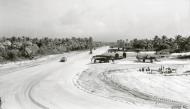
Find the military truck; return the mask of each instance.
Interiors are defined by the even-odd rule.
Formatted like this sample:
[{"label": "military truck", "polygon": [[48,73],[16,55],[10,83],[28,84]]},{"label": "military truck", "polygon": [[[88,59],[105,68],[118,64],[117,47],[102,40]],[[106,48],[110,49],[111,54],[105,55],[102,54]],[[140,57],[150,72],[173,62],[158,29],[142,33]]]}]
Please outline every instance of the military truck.
[{"label": "military truck", "polygon": [[114,61],[114,58],[112,56],[108,55],[96,55],[92,57],[91,62],[93,61],[95,64],[96,62],[103,63],[107,63],[111,60],[112,61]]},{"label": "military truck", "polygon": [[67,58],[66,57],[62,57],[60,61],[61,62],[66,62]]},{"label": "military truck", "polygon": [[146,62],[146,60],[148,60],[152,63],[154,62],[152,61],[157,61],[157,56],[156,55],[144,54],[138,54],[136,57],[138,61],[141,61]]}]

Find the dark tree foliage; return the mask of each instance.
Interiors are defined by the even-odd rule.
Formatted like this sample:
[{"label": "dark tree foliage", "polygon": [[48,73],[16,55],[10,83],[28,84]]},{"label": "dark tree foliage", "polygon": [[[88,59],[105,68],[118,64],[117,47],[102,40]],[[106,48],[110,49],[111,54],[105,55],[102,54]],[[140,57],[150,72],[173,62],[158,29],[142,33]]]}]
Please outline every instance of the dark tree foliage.
[{"label": "dark tree foliage", "polygon": [[[190,52],[190,36],[188,37],[184,37],[180,35],[178,35],[173,38],[168,38],[168,37],[164,35],[160,37],[158,36],[153,37],[155,38],[149,39],[139,39],[135,38],[135,39],[128,41],[130,40],[123,41],[125,40],[118,40],[117,43],[117,47],[123,48],[124,46],[125,50],[134,50],[132,51],[139,50],[143,50],[148,51],[152,50],[157,51],[167,50],[172,53],[173,52]],[[126,44],[123,44],[124,43]]]},{"label": "dark tree foliage", "polygon": [[[30,59],[32,57],[39,55],[43,55],[56,54],[70,51],[77,50],[82,50],[89,49],[92,45],[92,43],[89,44],[90,41],[92,41],[92,38],[78,38],[74,37],[70,38],[50,38],[46,37],[42,38],[36,38],[24,37],[26,36],[18,37],[14,36],[10,38],[8,38],[4,37],[0,38],[0,61],[3,60],[9,60],[13,61],[18,59],[21,58],[26,58]],[[95,47],[102,46],[102,43],[100,42],[93,42],[93,46]]]}]

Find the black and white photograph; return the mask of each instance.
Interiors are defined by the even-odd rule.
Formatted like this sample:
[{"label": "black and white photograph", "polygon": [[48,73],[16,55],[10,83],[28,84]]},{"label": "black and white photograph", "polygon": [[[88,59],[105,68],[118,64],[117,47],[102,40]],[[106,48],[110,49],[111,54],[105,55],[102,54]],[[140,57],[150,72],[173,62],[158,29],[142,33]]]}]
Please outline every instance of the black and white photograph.
[{"label": "black and white photograph", "polygon": [[0,109],[190,109],[190,0],[0,0]]}]

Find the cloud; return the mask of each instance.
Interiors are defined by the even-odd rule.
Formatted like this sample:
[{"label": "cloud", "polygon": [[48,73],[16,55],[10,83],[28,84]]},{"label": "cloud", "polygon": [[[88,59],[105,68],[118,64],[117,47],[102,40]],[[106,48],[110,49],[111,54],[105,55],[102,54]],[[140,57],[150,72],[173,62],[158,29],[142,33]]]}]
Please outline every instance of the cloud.
[{"label": "cloud", "polygon": [[81,36],[92,36],[100,40],[114,40],[118,38],[131,38],[139,36],[142,36],[142,38],[156,35],[156,34],[160,35],[164,34],[172,36],[177,34],[188,35],[190,34],[189,30],[190,24],[189,17],[190,19],[190,4],[189,0],[135,0],[0,0],[0,36],[17,35],[42,36],[74,36],[72,35]]}]

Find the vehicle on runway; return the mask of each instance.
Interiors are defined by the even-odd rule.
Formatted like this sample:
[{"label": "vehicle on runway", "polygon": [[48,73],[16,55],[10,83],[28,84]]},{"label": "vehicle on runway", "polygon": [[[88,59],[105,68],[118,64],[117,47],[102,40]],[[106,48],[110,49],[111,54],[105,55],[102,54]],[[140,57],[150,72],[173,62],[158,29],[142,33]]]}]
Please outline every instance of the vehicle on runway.
[{"label": "vehicle on runway", "polygon": [[136,57],[138,61],[141,61],[146,62],[146,60],[150,60],[151,63],[153,63],[153,61],[157,61],[157,56],[155,55],[151,55],[145,54],[147,55],[137,55]]},{"label": "vehicle on runway", "polygon": [[96,62],[103,63],[108,63],[111,59],[113,63],[114,59],[112,56],[106,55],[96,55],[92,57],[91,62],[92,60],[95,64]]},{"label": "vehicle on runway", "polygon": [[66,57],[62,57],[60,61],[61,62],[66,62],[67,60],[67,58]]}]

